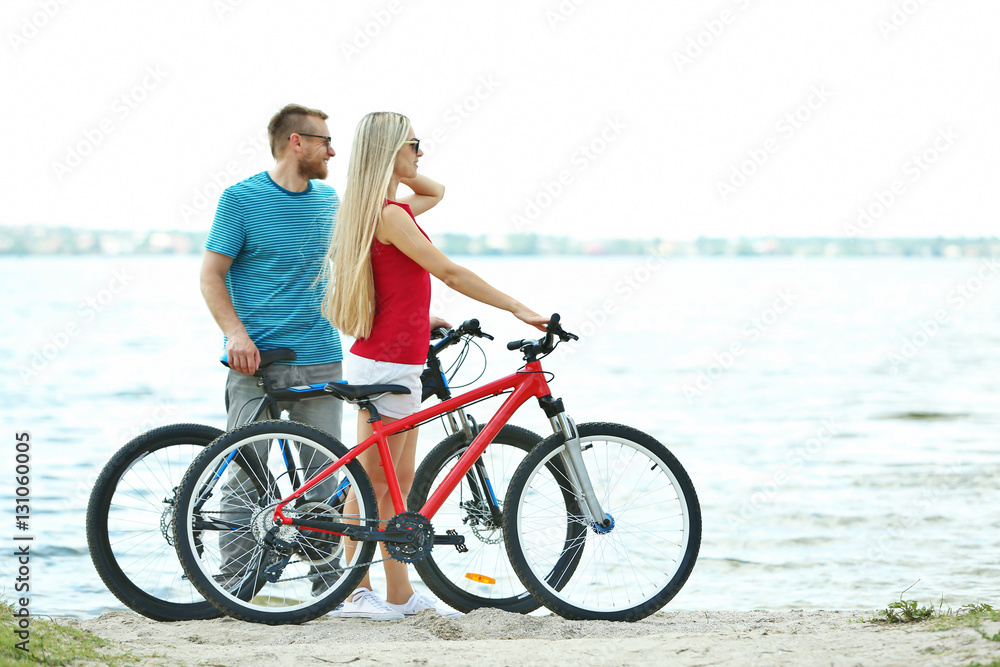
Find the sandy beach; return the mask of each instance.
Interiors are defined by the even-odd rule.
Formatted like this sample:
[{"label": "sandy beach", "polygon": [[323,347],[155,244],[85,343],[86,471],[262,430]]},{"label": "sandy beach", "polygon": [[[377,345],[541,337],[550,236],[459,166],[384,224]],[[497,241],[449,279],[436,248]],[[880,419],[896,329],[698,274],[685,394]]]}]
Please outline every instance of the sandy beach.
[{"label": "sandy beach", "polygon": [[1000,642],[985,639],[1000,632],[1000,621],[982,621],[978,629],[966,626],[944,628],[939,622],[890,626],[864,622],[874,611],[820,611],[662,612],[635,624],[568,621],[555,616],[524,616],[491,610],[480,610],[454,620],[427,611],[402,621],[378,622],[326,617],[300,626],[263,626],[228,619],[160,624],[128,612],[112,612],[90,620],[61,619],[65,622],[108,639],[139,657],[142,665],[223,665],[227,666],[352,664],[357,666],[394,664],[501,665],[818,665],[831,666],[988,664],[1000,658]]}]

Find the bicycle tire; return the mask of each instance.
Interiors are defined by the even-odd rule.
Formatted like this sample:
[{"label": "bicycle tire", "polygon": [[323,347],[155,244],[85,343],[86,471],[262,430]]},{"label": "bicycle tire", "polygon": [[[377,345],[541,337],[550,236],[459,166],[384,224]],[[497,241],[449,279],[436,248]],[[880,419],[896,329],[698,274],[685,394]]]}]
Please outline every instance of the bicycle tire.
[{"label": "bicycle tire", "polygon": [[172,544],[173,535],[170,528],[176,491],[187,468],[197,453],[223,433],[219,428],[196,424],[174,424],[154,429],[133,439],[116,452],[101,471],[91,492],[86,513],[86,532],[89,551],[95,568],[110,592],[127,607],[144,616],[159,621],[203,620],[220,617],[222,613],[204,599],[186,579]]},{"label": "bicycle tire", "polygon": [[[363,577],[375,551],[376,542],[359,542],[350,565],[336,567],[339,577],[326,589],[314,595],[310,590],[313,564],[332,558],[340,537],[284,525],[277,537],[293,548],[283,551],[265,541],[275,503],[301,486],[308,478],[306,461],[318,456],[334,461],[347,453],[347,449],[331,435],[307,425],[280,420],[251,423],[223,434],[203,451],[186,472],[178,493],[174,524],[176,553],[191,583],[215,608],[239,620],[273,625],[302,623],[327,613],[355,589]],[[360,463],[355,460],[339,470],[358,495],[359,513],[354,519],[370,525],[379,522],[373,488]],[[326,518],[335,518],[336,508],[316,499],[285,509],[287,516],[313,505],[326,505],[322,511],[312,508],[307,511]],[[237,559],[225,554],[225,540],[244,540],[248,547]],[[226,485],[239,483],[242,488],[236,493],[226,493]],[[287,445],[292,461],[283,461],[279,452]],[[246,472],[246,481],[235,475]],[[243,503],[244,509],[229,509]]]},{"label": "bicycle tire", "polygon": [[[432,520],[437,535],[452,530],[465,536],[467,552],[459,552],[452,546],[437,546],[427,557],[415,564],[415,568],[427,587],[446,604],[465,613],[484,606],[515,613],[528,613],[542,606],[521,583],[509,562],[503,540],[503,527],[495,524],[488,507],[477,495],[481,486],[471,469]],[[480,459],[486,465],[493,494],[502,501],[509,480],[522,460],[542,439],[539,435],[518,426],[504,425]],[[456,433],[446,438],[432,449],[418,467],[407,503],[416,512],[468,447],[469,441],[465,433]],[[567,581],[580,558],[578,553],[559,564],[557,570],[561,581]],[[566,544],[572,544],[585,529],[576,522],[567,522]],[[578,512],[573,496],[566,495],[563,502],[573,505],[569,513]],[[483,428],[477,424],[476,434]]]},{"label": "bicycle tire", "polygon": [[[510,562],[526,587],[548,608],[563,617],[575,620],[636,621],[658,611],[681,590],[695,564],[700,546],[702,527],[700,507],[690,478],[669,450],[649,435],[627,426],[607,423],[579,424],[578,428],[584,462],[603,510],[614,519],[610,529],[589,524],[581,542],[573,547],[580,552],[580,561],[572,579],[559,588],[543,577],[564,547],[545,533],[550,525],[564,520],[557,503],[549,510],[550,498],[556,488],[566,489],[572,486],[565,477],[557,478],[545,463],[558,458],[565,444],[561,433],[548,438],[530,453],[512,477],[506,498],[505,531]],[[574,518],[581,523],[587,523],[582,515]]]}]

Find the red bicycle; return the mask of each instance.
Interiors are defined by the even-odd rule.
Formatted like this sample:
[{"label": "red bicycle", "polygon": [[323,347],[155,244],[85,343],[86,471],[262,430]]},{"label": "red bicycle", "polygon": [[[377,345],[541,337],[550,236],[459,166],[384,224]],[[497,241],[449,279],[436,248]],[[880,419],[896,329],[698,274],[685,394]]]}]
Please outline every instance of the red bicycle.
[{"label": "red bicycle", "polygon": [[[401,385],[327,385],[327,392],[370,411],[374,435],[349,450],[328,434],[303,425],[279,421],[258,422],[229,431],[204,450],[188,469],[178,493],[174,524],[175,548],[189,580],[217,609],[242,620],[271,624],[300,623],[327,613],[353,591],[372,562],[379,541],[393,559],[414,565],[423,578],[430,555],[442,549],[462,553],[468,536],[479,529],[500,529],[510,563],[523,585],[548,608],[567,618],[637,620],[659,610],[682,588],[695,564],[702,534],[700,509],[692,481],[674,456],[651,436],[624,425],[601,423],[576,425],[566,413],[561,399],[553,398],[540,360],[562,342],[577,338],[562,329],[554,314],[543,339],[511,341],[507,349],[520,351],[526,364],[514,373],[389,424],[383,423],[371,401],[387,393],[408,393]],[[424,502],[411,491],[409,512],[397,483],[386,438],[477,402],[506,394],[502,405]],[[502,505],[486,482],[489,498],[467,499],[474,511],[459,522],[431,524],[441,507],[468,475],[477,475],[475,464],[518,408],[534,397],[553,427],[554,434],[531,450],[512,476]],[[388,480],[395,516],[380,521],[372,486],[356,457],[371,446],[377,447]],[[339,470],[342,490],[350,484],[357,498],[358,513],[344,514],[343,497],[311,494],[318,484]],[[342,573],[333,585],[317,594],[309,588],[309,569],[318,564],[335,565]],[[244,481],[245,507],[230,507],[223,487],[238,478]],[[224,556],[223,544],[237,537],[252,544],[235,564]],[[344,536],[358,543],[349,559],[343,549]],[[320,469],[312,461],[334,461]]]}]

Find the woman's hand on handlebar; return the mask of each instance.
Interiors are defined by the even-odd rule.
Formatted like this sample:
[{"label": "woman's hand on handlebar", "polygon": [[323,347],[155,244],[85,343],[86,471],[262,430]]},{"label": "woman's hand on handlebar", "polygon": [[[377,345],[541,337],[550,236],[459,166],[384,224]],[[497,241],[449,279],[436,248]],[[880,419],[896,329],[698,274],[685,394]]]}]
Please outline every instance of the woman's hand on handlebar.
[{"label": "woman's hand on handlebar", "polygon": [[516,317],[524,322],[533,326],[543,332],[547,332],[546,328],[549,322],[549,318],[540,315],[525,307],[521,306],[512,311]]},{"label": "woman's hand on handlebar", "polygon": [[441,318],[434,316],[430,316],[430,328],[433,332],[434,329],[441,328],[448,330],[453,328],[451,324],[445,320]]}]

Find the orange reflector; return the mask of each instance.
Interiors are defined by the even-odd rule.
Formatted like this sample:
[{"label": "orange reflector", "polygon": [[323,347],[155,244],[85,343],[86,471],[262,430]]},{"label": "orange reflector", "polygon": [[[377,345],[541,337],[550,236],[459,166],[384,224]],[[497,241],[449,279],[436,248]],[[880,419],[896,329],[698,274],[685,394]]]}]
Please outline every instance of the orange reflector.
[{"label": "orange reflector", "polygon": [[466,573],[465,577],[473,581],[486,584],[492,585],[496,584],[496,580],[490,577],[484,575],[472,573]]}]

